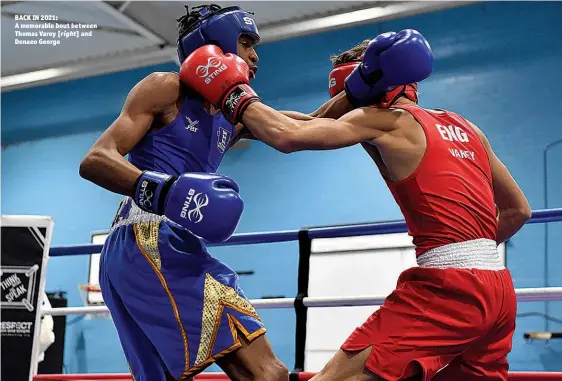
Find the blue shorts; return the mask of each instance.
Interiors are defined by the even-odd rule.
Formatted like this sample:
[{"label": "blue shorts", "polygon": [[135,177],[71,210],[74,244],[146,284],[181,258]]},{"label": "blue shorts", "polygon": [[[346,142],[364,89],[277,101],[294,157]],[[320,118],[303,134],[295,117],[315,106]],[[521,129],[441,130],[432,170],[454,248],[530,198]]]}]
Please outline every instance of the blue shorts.
[{"label": "blue shorts", "polygon": [[248,342],[265,333],[265,328],[260,318],[238,285],[238,276],[231,268],[211,256],[202,242],[188,231],[158,216],[158,220],[136,222],[114,226],[102,250],[100,266],[100,284],[103,297],[115,324],[125,355],[136,381],[165,381],[165,369],[176,379],[189,377],[200,372],[221,357],[241,347],[240,333]]}]

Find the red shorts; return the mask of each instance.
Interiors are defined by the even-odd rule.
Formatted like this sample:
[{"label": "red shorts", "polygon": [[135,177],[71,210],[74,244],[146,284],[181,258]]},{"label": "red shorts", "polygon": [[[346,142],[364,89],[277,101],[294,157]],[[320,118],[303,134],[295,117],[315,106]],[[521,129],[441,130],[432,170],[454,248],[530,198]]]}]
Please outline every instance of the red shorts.
[{"label": "red shorts", "polygon": [[398,380],[416,376],[425,381],[430,379],[459,381],[476,379],[495,380],[507,380],[508,372],[507,354],[511,351],[516,315],[516,300],[514,287],[508,270],[495,271],[485,270],[416,268],[405,270],[399,278],[396,290],[388,296],[383,306],[377,311],[360,327],[353,332],[341,348],[348,351],[357,351],[373,346],[365,367],[387,381]]}]

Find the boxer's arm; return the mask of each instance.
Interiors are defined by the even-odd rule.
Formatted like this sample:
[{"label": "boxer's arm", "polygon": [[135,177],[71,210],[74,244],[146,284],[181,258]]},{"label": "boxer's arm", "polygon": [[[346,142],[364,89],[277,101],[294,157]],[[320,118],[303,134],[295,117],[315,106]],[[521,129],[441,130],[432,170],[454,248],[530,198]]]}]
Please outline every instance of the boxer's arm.
[{"label": "boxer's arm", "polygon": [[314,112],[310,115],[314,117],[325,118],[331,118],[336,119],[341,117],[347,113],[353,110],[354,108],[347,98],[345,91],[342,91],[336,95],[321,106]]},{"label": "boxer's arm", "polygon": [[297,120],[306,121],[315,118],[330,118],[335,119],[339,118],[354,109],[353,107],[347,98],[345,93],[343,91],[327,101],[315,111],[309,114],[305,114],[294,111],[280,111],[281,114]]},{"label": "boxer's arm", "polygon": [[306,114],[295,111],[287,111],[283,110],[285,111],[279,111],[279,113],[292,119],[303,121],[311,120],[315,118],[316,117],[311,114]]},{"label": "boxer's arm", "polygon": [[241,124],[238,124],[236,127],[235,135],[233,139],[232,139],[228,148],[229,149],[230,149],[237,143],[242,139],[245,139],[258,140],[248,128]]},{"label": "boxer's arm", "polygon": [[[239,125],[243,127],[237,132],[235,136],[232,140],[230,144],[229,149],[233,147],[238,141],[242,139],[259,140],[246,126]],[[310,120],[315,118],[312,116],[298,112],[294,111],[280,111],[280,113],[290,118],[297,120]]]},{"label": "boxer's arm", "polygon": [[[320,109],[310,114],[305,114],[300,112],[294,111],[280,111],[278,112],[288,117],[296,120],[305,121],[311,120],[318,117],[324,117]],[[240,124],[239,124],[236,131],[235,136],[231,143],[231,147],[237,143],[241,139],[247,139],[258,140],[250,130],[246,127]],[[320,107],[321,108],[330,103],[332,101],[330,100]],[[346,114],[343,113],[337,117]],[[242,128],[238,128],[239,125]]]},{"label": "boxer's arm", "polygon": [[[309,114],[305,114],[297,111],[279,111],[279,113],[296,120],[307,121],[317,118],[332,118],[337,119],[353,109],[353,107],[347,99],[345,92],[342,91],[341,93],[330,99],[321,106],[315,111]],[[230,148],[241,139],[247,139],[258,140],[247,127],[243,126],[242,128],[238,128],[234,139],[232,141]]]},{"label": "boxer's arm", "polygon": [[[315,115],[318,111],[318,110],[310,114],[306,114],[295,111],[280,111],[278,112],[290,118],[297,120],[304,121],[308,121],[320,116]],[[246,139],[259,140],[247,127],[243,126],[243,127],[240,131],[235,137],[232,141],[230,147],[234,146],[240,139]],[[329,103],[330,101],[326,102]]]},{"label": "boxer's arm", "polygon": [[[315,118],[338,118],[346,113],[348,111],[331,111],[335,109],[330,107],[334,102],[330,99],[316,111],[310,114],[306,114],[295,111],[280,111],[278,112],[290,118],[297,120],[303,121],[307,121],[311,120]],[[242,125],[239,125],[243,127],[239,129],[238,128],[234,138],[231,140],[230,148],[236,144],[239,140],[243,139],[260,140],[254,136],[254,134],[246,127]],[[325,115],[338,115],[336,116],[323,116]],[[349,104],[347,101],[346,103],[348,106]],[[348,99],[345,96],[344,99]],[[351,109],[349,106],[349,112]]]},{"label": "boxer's arm", "polygon": [[133,195],[135,184],[142,172],[123,157],[146,135],[151,127],[155,116],[177,101],[180,84],[177,75],[170,73],[153,73],[137,84],[128,95],[120,115],[93,145],[80,164],[80,176],[110,191],[129,196]]},{"label": "boxer's arm", "polygon": [[531,208],[525,196],[512,176],[506,167],[494,153],[489,142],[484,134],[474,124],[470,123],[479,136],[488,154],[490,162],[494,192],[495,202],[499,211],[497,239],[498,244],[504,242],[515,234],[528,221],[531,216]]},{"label": "boxer's arm", "polygon": [[391,110],[370,108],[362,108],[353,110],[337,120],[325,118],[316,118],[304,121],[291,118],[286,116],[259,101],[248,106],[243,115],[242,121],[258,139],[280,151],[286,153],[304,150],[324,150],[341,148],[377,138],[397,128],[395,123],[399,115]]}]

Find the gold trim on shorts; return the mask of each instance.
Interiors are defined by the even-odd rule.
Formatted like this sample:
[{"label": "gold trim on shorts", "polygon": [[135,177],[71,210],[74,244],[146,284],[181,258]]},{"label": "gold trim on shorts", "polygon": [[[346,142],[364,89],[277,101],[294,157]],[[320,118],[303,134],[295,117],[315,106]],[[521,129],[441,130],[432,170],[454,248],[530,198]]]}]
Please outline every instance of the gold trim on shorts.
[{"label": "gold trim on shorts", "polygon": [[159,279],[162,286],[168,295],[172,308],[182,336],[184,347],[184,356],[185,360],[184,373],[189,371],[189,351],[187,335],[182,322],[176,302],[161,271],[161,258],[158,247],[158,241],[160,222],[142,222],[133,225],[136,240],[139,248],[142,254],[152,267]]},{"label": "gold trim on shorts", "polygon": [[184,377],[193,377],[218,360],[242,347],[242,344],[238,336],[237,328],[242,332],[249,344],[259,337],[266,333],[266,328],[263,327],[250,334],[242,325],[238,320],[231,315],[227,313],[227,316],[229,320],[229,324],[234,341],[233,345],[214,355],[208,358],[203,362],[191,368],[186,372],[180,376],[179,380],[184,380]]},{"label": "gold trim on shorts", "polygon": [[216,280],[209,274],[207,273],[205,277],[204,294],[204,303],[202,316],[201,339],[194,366],[198,366],[212,356],[212,352],[218,332],[222,318],[224,307],[228,307],[253,317],[259,319],[256,311],[249,301],[242,297],[232,288],[222,284]]},{"label": "gold trim on shorts", "polygon": [[132,370],[131,366],[129,362],[126,363],[128,363],[128,367],[130,372],[132,381],[136,381],[136,378]]},{"label": "gold trim on shorts", "polygon": [[261,321],[255,309],[248,300],[242,297],[231,287],[223,285],[207,273],[205,277],[204,294],[200,343],[193,367],[189,368],[189,349],[187,335],[180,316],[176,301],[161,271],[161,257],[158,247],[158,239],[160,222],[141,222],[133,225],[137,245],[142,254],[152,267],[159,279],[162,286],[168,295],[175,317],[180,329],[184,345],[185,357],[185,370],[178,380],[187,380],[224,356],[238,349],[242,346],[238,333],[242,333],[248,342],[251,342],[266,332],[267,328],[263,327],[250,334],[241,323],[232,314],[226,313],[234,344],[212,356],[212,350],[215,343],[225,307],[227,307]]},{"label": "gold trim on shorts", "polygon": [[214,355],[211,354],[215,343],[223,316],[224,308],[226,307],[255,318],[261,322],[261,319],[254,308],[249,301],[242,297],[231,287],[222,284],[207,273],[205,277],[204,294],[204,303],[202,317],[202,321],[201,338],[196,360],[193,367],[181,376],[191,376],[203,370],[210,365],[226,355],[240,348],[242,344],[238,336],[238,332],[242,333],[246,339],[250,342],[265,333],[266,329],[263,327],[250,334],[240,322],[235,317],[228,313],[226,314],[234,344]]}]

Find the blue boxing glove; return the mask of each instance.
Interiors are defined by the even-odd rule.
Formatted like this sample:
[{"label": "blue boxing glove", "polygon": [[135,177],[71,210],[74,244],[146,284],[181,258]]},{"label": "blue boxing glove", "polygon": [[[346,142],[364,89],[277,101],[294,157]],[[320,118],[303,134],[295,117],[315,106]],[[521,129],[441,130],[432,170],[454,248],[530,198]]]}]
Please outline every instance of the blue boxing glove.
[{"label": "blue boxing glove", "polygon": [[210,242],[222,242],[230,238],[237,226],[243,212],[244,204],[240,197],[238,185],[230,178],[216,174],[198,173],[184,173],[179,178],[156,172],[144,171],[137,181],[135,188],[134,201],[142,209],[148,212],[163,215],[192,232],[194,234]]},{"label": "blue boxing glove", "polygon": [[361,64],[348,76],[345,82],[345,91],[350,102],[356,107],[368,106],[377,103],[385,93],[396,86],[409,84],[421,81],[429,77],[433,69],[434,58],[430,46],[423,36],[417,30],[407,29],[398,33],[392,32],[381,34],[371,41],[364,53]]}]

